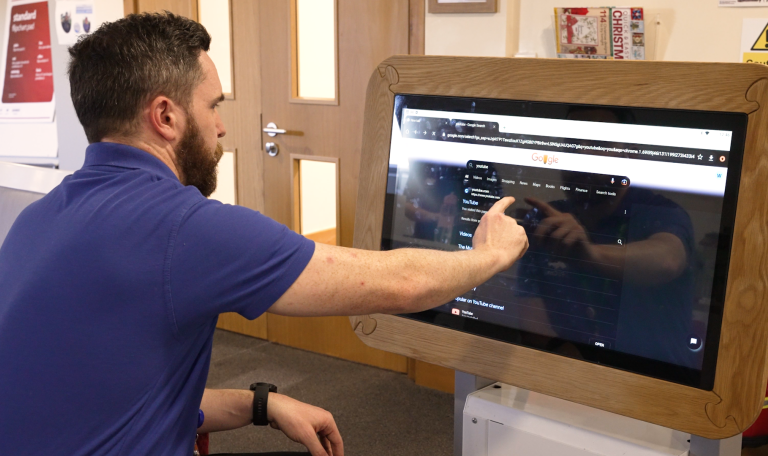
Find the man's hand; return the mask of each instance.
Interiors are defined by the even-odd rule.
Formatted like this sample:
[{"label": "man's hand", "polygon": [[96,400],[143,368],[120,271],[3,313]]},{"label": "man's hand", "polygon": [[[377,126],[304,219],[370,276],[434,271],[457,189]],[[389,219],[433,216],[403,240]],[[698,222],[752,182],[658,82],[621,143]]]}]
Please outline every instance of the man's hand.
[{"label": "man's hand", "polygon": [[327,411],[276,393],[269,393],[267,412],[268,419],[272,427],[281,431],[292,440],[305,446],[313,456],[343,456],[344,452],[342,439],[332,415]]},{"label": "man's hand", "polygon": [[516,200],[512,197],[505,197],[496,202],[482,218],[473,238],[473,250],[492,252],[499,256],[500,271],[510,268],[514,262],[521,258],[528,249],[528,240],[524,228],[518,225],[515,219],[505,215],[505,210]]}]

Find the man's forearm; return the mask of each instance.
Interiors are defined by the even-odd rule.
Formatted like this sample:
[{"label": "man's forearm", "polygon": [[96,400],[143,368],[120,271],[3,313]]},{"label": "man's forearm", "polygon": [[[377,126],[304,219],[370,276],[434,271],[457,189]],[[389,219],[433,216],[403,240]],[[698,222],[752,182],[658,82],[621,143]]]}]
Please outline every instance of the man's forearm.
[{"label": "man's forearm", "polygon": [[498,257],[491,252],[469,251],[450,252],[422,249],[403,249],[381,252],[352,249],[317,244],[315,255],[300,279],[301,289],[309,288],[313,290],[311,299],[314,306],[304,305],[300,296],[292,296],[292,290],[288,289],[279,306],[273,306],[270,312],[286,315],[318,316],[339,315],[362,315],[372,313],[401,313],[422,311],[445,303],[487,280],[500,269]]},{"label": "man's forearm", "polygon": [[314,255],[298,279],[272,306],[269,311],[280,315],[300,316],[363,315],[373,313],[398,313],[422,311],[445,303],[486,281],[496,273],[508,268],[523,255],[529,245],[524,229],[503,213],[515,199],[506,196],[500,200],[482,217],[473,237],[473,250],[454,252],[408,249],[379,252],[316,244]]},{"label": "man's forearm", "polygon": [[[287,396],[270,392],[267,404],[267,418],[271,427],[280,430],[289,438],[305,446],[314,454],[324,454],[324,447],[330,449],[329,454],[343,456],[344,452],[342,439],[332,415],[323,409],[297,401]],[[236,429],[252,423],[253,392],[244,390],[219,390],[205,389],[200,407],[205,415],[205,422],[196,432],[205,433]]]},{"label": "man's forearm", "polygon": [[253,402],[254,393],[248,390],[225,390],[205,389],[200,408],[204,411],[205,419],[203,425],[198,429],[198,433],[202,433],[222,431],[236,429],[252,423],[253,410],[252,406]]},{"label": "man's forearm", "polygon": [[386,300],[392,305],[378,311],[382,313],[402,313],[423,311],[446,303],[486,281],[499,271],[499,264],[495,256],[473,251],[444,252],[435,250],[417,249],[399,249],[380,253],[389,257],[385,263],[386,267],[379,273],[381,293],[389,293],[393,295]]}]

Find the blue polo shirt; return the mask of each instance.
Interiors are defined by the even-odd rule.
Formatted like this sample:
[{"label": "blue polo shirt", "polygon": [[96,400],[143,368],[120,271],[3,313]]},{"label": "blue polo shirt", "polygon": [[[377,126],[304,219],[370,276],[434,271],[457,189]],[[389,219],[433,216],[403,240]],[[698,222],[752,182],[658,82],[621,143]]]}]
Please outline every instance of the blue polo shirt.
[{"label": "blue polo shirt", "polygon": [[251,320],[262,314],[293,284],[313,255],[314,243],[253,210],[205,199],[195,187],[184,187],[165,164],[144,151],[124,145],[99,143],[88,146],[84,168],[65,179],[59,187],[21,212],[0,250],[0,453],[11,455],[192,455],[199,408],[208,372],[213,332],[220,312],[237,312]]}]

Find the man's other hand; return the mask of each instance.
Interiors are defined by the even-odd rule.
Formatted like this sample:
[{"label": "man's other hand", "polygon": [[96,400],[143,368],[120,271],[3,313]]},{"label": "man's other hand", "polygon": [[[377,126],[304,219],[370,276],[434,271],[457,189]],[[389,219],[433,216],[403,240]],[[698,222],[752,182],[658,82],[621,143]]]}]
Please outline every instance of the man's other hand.
[{"label": "man's other hand", "polygon": [[496,202],[482,218],[473,238],[473,250],[490,252],[498,255],[500,271],[510,268],[514,262],[521,258],[528,248],[528,240],[524,228],[517,224],[516,220],[506,215],[505,210],[516,200],[512,197],[505,197]]},{"label": "man's other hand", "polygon": [[293,399],[287,396],[275,393],[269,393],[267,416],[271,426],[281,431],[292,440],[305,446],[313,456],[344,456],[342,439],[332,415],[328,411]]},{"label": "man's other hand", "polygon": [[567,250],[579,245],[583,247],[583,251],[590,260],[594,261],[594,254],[591,243],[585,229],[576,218],[572,214],[559,211],[549,204],[536,198],[525,198],[526,202],[543,213],[545,218],[540,222],[534,233],[535,236],[547,239],[554,244],[556,248]]}]

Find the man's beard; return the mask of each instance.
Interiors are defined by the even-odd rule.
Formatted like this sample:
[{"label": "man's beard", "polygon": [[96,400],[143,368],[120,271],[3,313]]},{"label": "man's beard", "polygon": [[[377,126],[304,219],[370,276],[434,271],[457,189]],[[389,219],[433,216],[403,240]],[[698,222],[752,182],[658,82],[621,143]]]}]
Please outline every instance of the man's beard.
[{"label": "man's beard", "polygon": [[187,186],[195,186],[203,196],[208,197],[215,191],[217,184],[217,165],[223,154],[223,147],[219,142],[213,152],[207,149],[205,143],[198,126],[192,117],[188,116],[189,122],[184,134],[175,151],[182,183]]}]

